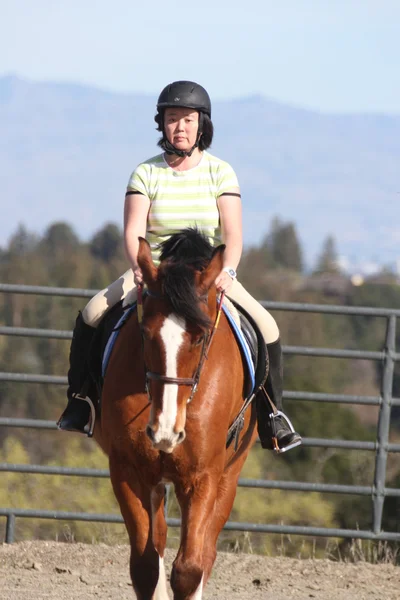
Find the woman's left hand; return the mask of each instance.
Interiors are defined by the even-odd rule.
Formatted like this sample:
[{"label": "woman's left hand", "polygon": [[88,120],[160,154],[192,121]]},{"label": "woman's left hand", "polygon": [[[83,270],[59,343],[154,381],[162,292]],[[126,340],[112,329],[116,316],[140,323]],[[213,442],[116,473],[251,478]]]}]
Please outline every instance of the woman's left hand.
[{"label": "woman's left hand", "polygon": [[215,284],[218,291],[228,293],[233,284],[233,280],[227,272],[222,270],[217,277],[215,281]]}]

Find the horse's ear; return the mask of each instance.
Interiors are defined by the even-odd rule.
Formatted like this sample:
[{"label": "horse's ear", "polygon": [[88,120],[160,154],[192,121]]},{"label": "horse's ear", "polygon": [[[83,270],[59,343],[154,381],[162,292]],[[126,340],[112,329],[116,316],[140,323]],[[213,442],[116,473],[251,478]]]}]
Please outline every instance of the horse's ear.
[{"label": "horse's ear", "polygon": [[150,287],[156,282],[158,269],[154,264],[151,254],[151,249],[149,243],[143,237],[139,237],[139,248],[137,257],[137,261],[140,268],[143,274],[144,283],[149,287]]},{"label": "horse's ear", "polygon": [[199,286],[201,293],[206,293],[210,288],[221,271],[223,267],[223,254],[225,249],[225,245],[219,245],[214,251],[210,262],[208,266],[202,273],[200,277]]}]

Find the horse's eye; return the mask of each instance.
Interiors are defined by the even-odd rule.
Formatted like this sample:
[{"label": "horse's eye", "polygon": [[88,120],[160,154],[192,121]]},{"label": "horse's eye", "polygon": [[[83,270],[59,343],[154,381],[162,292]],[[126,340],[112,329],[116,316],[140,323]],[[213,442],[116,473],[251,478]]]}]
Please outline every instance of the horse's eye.
[{"label": "horse's eye", "polygon": [[204,336],[200,336],[199,338],[194,341],[193,345],[196,346],[200,346],[204,339]]}]

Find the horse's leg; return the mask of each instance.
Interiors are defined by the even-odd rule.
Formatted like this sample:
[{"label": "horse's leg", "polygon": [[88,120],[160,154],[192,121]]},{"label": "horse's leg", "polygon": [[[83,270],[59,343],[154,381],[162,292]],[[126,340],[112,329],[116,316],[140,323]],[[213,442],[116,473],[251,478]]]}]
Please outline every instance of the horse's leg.
[{"label": "horse's leg", "polygon": [[154,596],[154,600],[164,600],[168,598],[167,581],[165,571],[164,556],[167,538],[167,524],[165,518],[164,508],[165,498],[165,485],[160,483],[151,491],[152,523],[152,537],[154,546],[158,554],[159,560],[159,576],[157,585]]},{"label": "horse's leg", "polygon": [[181,542],[179,550],[173,565],[171,576],[171,584],[174,594],[174,600],[185,600],[189,599],[198,600],[202,599],[203,581],[203,548],[205,541],[205,534],[208,527],[208,522],[213,511],[217,490],[218,481],[214,473],[206,473],[183,486],[175,485],[176,495],[180,504],[182,521],[181,526]]},{"label": "horse's leg", "polygon": [[244,463],[247,458],[254,441],[255,436],[256,414],[254,410],[251,415],[249,427],[243,439],[243,444],[228,464],[218,484],[217,496],[212,517],[209,522],[205,538],[203,557],[204,576],[203,585],[207,582],[217,555],[217,543],[219,535],[228,519],[231,512],[236,494],[238,481]]},{"label": "horse's leg", "polygon": [[219,535],[228,519],[234,502],[237,488],[237,482],[239,477],[241,466],[237,475],[230,471],[224,473],[219,483],[217,496],[212,517],[208,525],[203,552],[203,562],[204,576],[203,583],[204,587],[208,580],[217,555],[217,543]]},{"label": "horse's leg", "polygon": [[[131,551],[130,560],[130,572],[133,586],[138,600],[168,600],[166,588],[165,572],[163,568],[163,561],[153,543],[152,536],[152,507],[156,506],[159,492],[155,491],[153,498],[150,489],[141,484],[139,478],[130,465],[121,461],[120,457],[116,457],[110,454],[110,473],[114,492],[119,503],[120,508],[130,540]],[[162,523],[160,509],[158,509],[153,523],[156,523],[156,535],[158,548],[164,550],[163,546]],[[160,507],[163,502],[159,502]]]}]

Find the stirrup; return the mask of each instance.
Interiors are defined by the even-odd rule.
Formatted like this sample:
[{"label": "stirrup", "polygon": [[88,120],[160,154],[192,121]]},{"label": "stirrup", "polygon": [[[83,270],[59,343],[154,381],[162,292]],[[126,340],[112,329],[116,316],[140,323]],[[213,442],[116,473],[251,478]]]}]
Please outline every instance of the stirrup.
[{"label": "stirrup", "polygon": [[[83,434],[90,438],[93,437],[93,433],[95,424],[96,416],[96,410],[93,402],[88,396],[84,396],[79,393],[74,393],[71,395],[71,399],[75,399],[87,402],[90,408],[90,414],[88,423],[81,429],[66,429],[66,431],[75,431]],[[60,426],[60,424],[66,411],[68,410],[68,405],[62,414],[56,424],[59,430],[64,431]]]},{"label": "stirrup", "polygon": [[[96,417],[96,412],[94,404],[92,400],[88,396],[84,396],[79,393],[72,393],[72,397],[79,400],[85,401],[89,404],[90,408],[90,416],[88,424],[85,426],[84,430],[88,437],[92,437],[94,429]],[[89,431],[85,431],[87,426]]]},{"label": "stirrup", "polygon": [[296,433],[292,424],[290,420],[286,414],[281,411],[277,410],[277,412],[269,415],[272,431],[272,436],[273,450],[278,454],[286,452],[297,446],[301,445],[302,441],[301,439],[290,444],[284,448],[280,448],[278,440],[276,434],[276,428],[275,419],[278,417],[282,417],[287,424],[291,433]]}]

